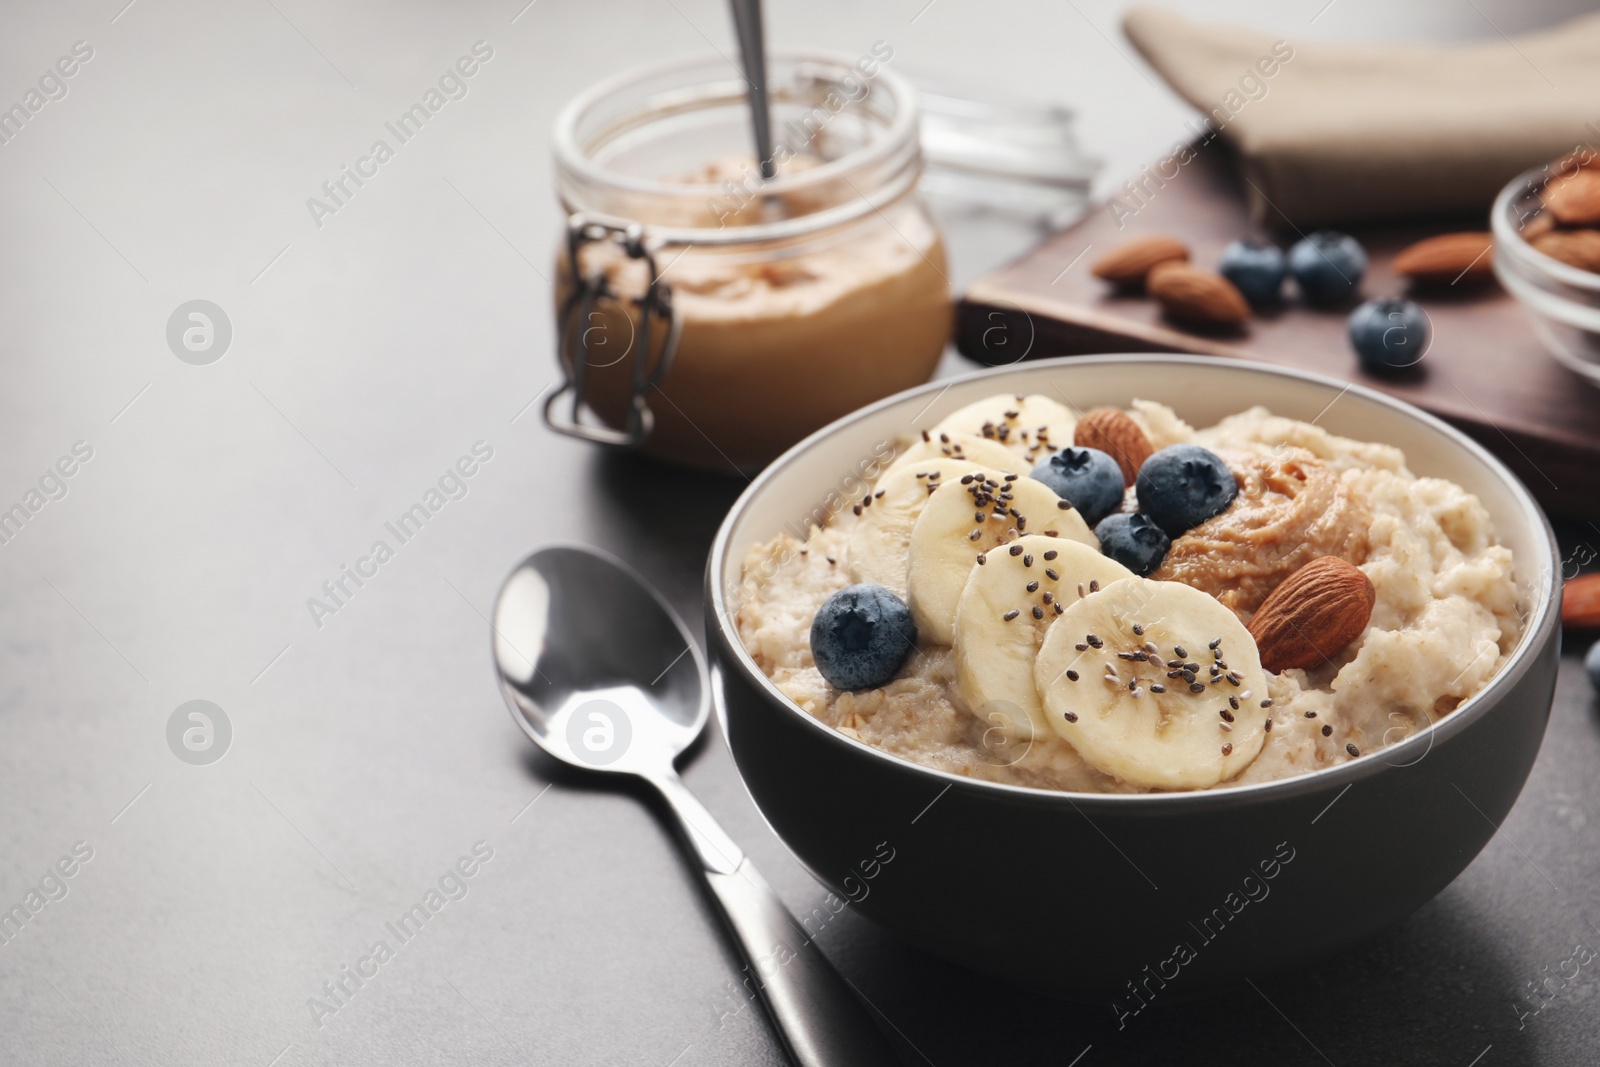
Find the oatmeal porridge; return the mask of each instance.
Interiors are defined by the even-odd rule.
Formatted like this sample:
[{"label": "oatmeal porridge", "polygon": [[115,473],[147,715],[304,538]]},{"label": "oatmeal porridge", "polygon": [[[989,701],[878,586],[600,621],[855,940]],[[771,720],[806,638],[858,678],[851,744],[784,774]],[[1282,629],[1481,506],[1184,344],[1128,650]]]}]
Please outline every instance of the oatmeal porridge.
[{"label": "oatmeal porridge", "polygon": [[1359,758],[1425,729],[1482,688],[1503,664],[1520,632],[1512,559],[1479,499],[1449,481],[1412,475],[1399,449],[1345,438],[1255,407],[1198,430],[1165,406],[1135,399],[1127,410],[1094,413],[1111,434],[1085,435],[1068,407],[1049,398],[1005,395],[973,404],[901,444],[865,494],[801,538],[785,534],[752,549],[745,560],[735,622],[746,649],[777,687],[804,711],[859,741],[936,769],[1004,783],[1082,792],[1145,792],[1208,788],[1292,777]]}]

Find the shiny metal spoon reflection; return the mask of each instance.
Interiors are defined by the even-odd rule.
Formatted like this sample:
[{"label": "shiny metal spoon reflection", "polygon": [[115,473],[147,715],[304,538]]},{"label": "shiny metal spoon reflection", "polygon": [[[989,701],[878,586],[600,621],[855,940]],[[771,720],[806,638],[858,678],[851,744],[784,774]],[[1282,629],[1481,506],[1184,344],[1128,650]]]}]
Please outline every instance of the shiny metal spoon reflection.
[{"label": "shiny metal spoon reflection", "polygon": [[583,547],[557,546],[539,550],[522,562],[503,583],[494,607],[492,644],[502,692],[518,724],[545,752],[569,764],[595,771],[640,776],[664,796],[695,856],[792,1060],[803,1067],[900,1063],[860,1000],[804,933],[750,861],[678,777],[673,761],[703,730],[710,708],[710,689],[702,656],[675,612],[648,583],[620,562]]}]

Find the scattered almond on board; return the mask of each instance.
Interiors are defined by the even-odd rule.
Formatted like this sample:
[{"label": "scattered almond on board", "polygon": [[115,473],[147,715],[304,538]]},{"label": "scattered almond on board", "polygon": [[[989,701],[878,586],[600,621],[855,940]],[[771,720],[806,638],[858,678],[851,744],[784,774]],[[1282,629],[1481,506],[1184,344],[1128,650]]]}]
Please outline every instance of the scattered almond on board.
[{"label": "scattered almond on board", "polygon": [[1129,241],[1112,249],[1092,264],[1090,273],[1120,288],[1129,289],[1142,285],[1147,293],[1159,303],[1167,317],[1176,321],[1195,325],[1233,327],[1248,321],[1250,307],[1235,286],[1219,274],[1189,265],[1190,250],[1184,242],[1167,235],[1150,235]]},{"label": "scattered almond on board", "polygon": [[1436,236],[1414,243],[1397,254],[1392,265],[1394,272],[1417,283],[1428,285],[1449,285],[1481,282],[1493,277],[1492,234],[1485,232],[1463,232]]},{"label": "scattered almond on board", "polygon": [[1277,674],[1289,669],[1310,669],[1332,659],[1366,630],[1375,602],[1375,589],[1370,579],[1359,568],[1336,556],[1317,557],[1288,576],[1264,601],[1247,627],[1258,646],[1262,667]]},{"label": "scattered almond on board", "polygon": [[1119,286],[1132,286],[1144,283],[1151,269],[1162,263],[1188,260],[1191,252],[1183,242],[1166,235],[1152,235],[1131,241],[1117,247],[1094,262],[1090,270],[1095,276]]},{"label": "scattered almond on board", "polygon": [[1245,323],[1250,317],[1250,306],[1237,288],[1220,274],[1191,266],[1185,262],[1169,261],[1159,264],[1149,272],[1146,282],[1147,291],[1161,306],[1166,315],[1174,320],[1221,326],[1235,326]]}]

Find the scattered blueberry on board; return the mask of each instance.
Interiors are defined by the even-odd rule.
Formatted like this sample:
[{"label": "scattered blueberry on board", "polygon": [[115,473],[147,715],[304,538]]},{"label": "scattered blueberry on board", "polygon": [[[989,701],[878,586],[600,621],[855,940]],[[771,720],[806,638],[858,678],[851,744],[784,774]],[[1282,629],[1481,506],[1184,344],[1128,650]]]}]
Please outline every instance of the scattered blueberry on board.
[{"label": "scattered blueberry on board", "polygon": [[1431,337],[1431,323],[1423,309],[1413,301],[1399,298],[1385,298],[1367,301],[1352,312],[1348,321],[1348,334],[1363,367],[1370,372],[1381,374],[1415,366],[1423,357]]},{"label": "scattered blueberry on board", "polygon": [[1140,513],[1115,513],[1104,518],[1094,529],[1103,553],[1141,577],[1147,576],[1160,566],[1170,546],[1170,538],[1150,517]]},{"label": "scattered blueberry on board", "polygon": [[1177,444],[1157,451],[1141,466],[1135,483],[1139,511],[1150,518],[1170,537],[1175,537],[1225,510],[1237,496],[1238,484],[1234,475],[1215,453],[1194,444]]},{"label": "scattered blueberry on board", "polygon": [[1124,484],[1120,465],[1111,455],[1098,449],[1068,446],[1050,455],[1030,472],[1030,477],[1044,484],[1076,509],[1086,523],[1092,527],[1121,504],[1124,494]]},{"label": "scattered blueberry on board", "polygon": [[1288,256],[1288,270],[1293,276],[1305,300],[1315,306],[1328,307],[1343,303],[1357,291],[1367,266],[1367,257],[1361,245],[1353,237],[1332,231],[1317,231],[1304,238],[1291,247]]},{"label": "scattered blueberry on board", "polygon": [[1250,238],[1233,241],[1225,248],[1217,270],[1240,291],[1252,308],[1258,309],[1276,306],[1281,300],[1281,288],[1287,273],[1287,263],[1283,252],[1275,245]]},{"label": "scattered blueberry on board", "polygon": [[814,616],[809,638],[814,660],[821,675],[836,688],[850,690],[877,688],[891,681],[915,646],[917,631],[907,605],[890,590],[875,584],[856,584],[830,595]]},{"label": "scattered blueberry on board", "polygon": [[1600,692],[1600,641],[1596,641],[1589,649],[1584,660],[1585,669],[1592,686]]}]

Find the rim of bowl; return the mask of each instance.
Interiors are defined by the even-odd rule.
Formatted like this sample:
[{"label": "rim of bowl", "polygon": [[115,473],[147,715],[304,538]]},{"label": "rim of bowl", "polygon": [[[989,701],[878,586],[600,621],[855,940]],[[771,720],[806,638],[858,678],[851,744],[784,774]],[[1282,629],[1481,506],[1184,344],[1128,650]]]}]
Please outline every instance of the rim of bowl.
[{"label": "rim of bowl", "polygon": [[[571,99],[559,112],[551,128],[552,150],[560,166],[565,166],[590,181],[645,194],[669,196],[700,196],[721,193],[720,184],[670,183],[618,174],[594,162],[576,135],[579,119],[597,102],[636,83],[662,75],[717,65],[716,55],[688,54],[630,67],[589,86]],[[895,101],[895,113],[883,136],[866,146],[811,169],[762,183],[763,191],[770,194],[789,193],[831,181],[844,172],[857,170],[889,158],[913,132],[920,113],[910,83],[883,64],[873,77]],[[779,50],[768,55],[769,66],[775,63],[812,63],[837,69],[855,70],[855,60],[844,53],[814,49]]]},{"label": "rim of bowl", "polygon": [[[722,577],[732,532],[742,515],[779,471],[800,459],[816,442],[909,397],[976,380],[1005,378],[1007,372],[990,368],[926,383],[871,403],[810,434],[769,464],[739,496],[719,527],[709,556],[709,627],[733,651],[733,664],[785,714],[796,716],[826,736],[832,744],[859,751],[896,769],[926,775],[930,781],[965,787],[1022,803],[1116,809],[1119,814],[1157,813],[1177,807],[1195,806],[1217,808],[1295,797],[1358,781],[1391,769],[1400,770],[1423,759],[1437,740],[1446,740],[1467,729],[1532,668],[1532,651],[1558,623],[1557,568],[1549,567],[1547,580],[1533,582],[1534,599],[1522,632],[1506,663],[1483,687],[1442,719],[1407,740],[1333,767],[1265,782],[1149,794],[1085,793],[1008,784],[963,776],[928,766],[853,739],[807,713],[787,697],[755,663],[728,619]],[[1305,381],[1349,392],[1424,424],[1480,461],[1511,490],[1537,531],[1542,529],[1551,561],[1560,555],[1550,523],[1525,486],[1491,453],[1445,422],[1409,404],[1359,384],[1294,369],[1210,356],[1164,353],[1128,353],[1062,357],[1028,362],[1013,369],[1148,362],[1220,367]],[[712,681],[714,707],[726,738],[729,729],[719,678]]]},{"label": "rim of bowl", "polygon": [[[1504,242],[1512,252],[1530,266],[1565,284],[1594,293],[1600,293],[1600,275],[1564,263],[1540,251],[1522,237],[1519,229],[1513,226],[1510,221],[1513,199],[1549,179],[1548,166],[1529,169],[1510,181],[1497,196],[1490,215],[1491,232],[1496,244]],[[1570,304],[1569,299],[1558,294],[1550,294]]]}]

